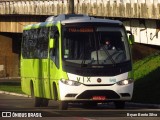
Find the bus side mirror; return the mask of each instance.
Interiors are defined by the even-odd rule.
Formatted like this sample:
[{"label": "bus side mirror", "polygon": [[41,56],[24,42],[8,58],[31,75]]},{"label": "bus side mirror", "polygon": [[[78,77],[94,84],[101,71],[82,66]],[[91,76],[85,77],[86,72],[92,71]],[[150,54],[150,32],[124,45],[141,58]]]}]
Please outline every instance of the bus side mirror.
[{"label": "bus side mirror", "polygon": [[55,39],[51,38],[49,44],[50,49],[55,48]]},{"label": "bus side mirror", "polygon": [[128,33],[129,35],[128,41],[129,39],[129,44],[132,44],[130,45],[134,44],[135,38],[134,40],[134,36],[131,31],[127,31],[127,35]]},{"label": "bus side mirror", "polygon": [[134,35],[129,35],[129,42],[132,46],[133,45],[135,40],[134,39]]}]

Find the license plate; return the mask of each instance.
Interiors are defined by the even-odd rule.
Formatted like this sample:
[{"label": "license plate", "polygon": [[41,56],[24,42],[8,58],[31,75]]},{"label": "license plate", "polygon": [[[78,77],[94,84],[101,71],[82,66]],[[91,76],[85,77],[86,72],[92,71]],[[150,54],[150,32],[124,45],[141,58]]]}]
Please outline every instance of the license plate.
[{"label": "license plate", "polygon": [[93,96],[93,100],[105,100],[107,98],[104,96]]}]

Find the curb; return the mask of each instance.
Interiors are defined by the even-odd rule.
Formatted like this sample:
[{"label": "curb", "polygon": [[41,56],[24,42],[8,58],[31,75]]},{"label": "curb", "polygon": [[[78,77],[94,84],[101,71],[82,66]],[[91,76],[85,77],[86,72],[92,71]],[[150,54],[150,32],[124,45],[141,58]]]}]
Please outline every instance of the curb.
[{"label": "curb", "polygon": [[156,109],[160,109],[160,104],[151,104],[147,103],[149,104],[145,103],[137,103],[131,102],[127,102],[127,104],[135,106],[148,107],[146,108]]},{"label": "curb", "polygon": [[15,96],[26,97],[30,98],[31,96],[23,94],[16,93],[12,92],[2,91],[0,91],[0,95],[1,94],[14,95]]},{"label": "curb", "polygon": [[1,77],[0,79],[3,79],[1,80],[6,79],[20,79],[22,77]]}]

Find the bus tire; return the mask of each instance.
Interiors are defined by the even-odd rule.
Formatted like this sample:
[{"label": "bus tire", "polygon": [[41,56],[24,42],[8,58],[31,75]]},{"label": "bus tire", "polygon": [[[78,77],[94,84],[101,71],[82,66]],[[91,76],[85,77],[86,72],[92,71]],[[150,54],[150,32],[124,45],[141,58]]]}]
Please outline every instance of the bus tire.
[{"label": "bus tire", "polygon": [[30,85],[31,97],[34,98],[34,91],[33,82],[31,81]]},{"label": "bus tire", "polygon": [[53,92],[54,100],[58,100],[58,95],[57,88],[55,82],[53,84]]},{"label": "bus tire", "polygon": [[37,107],[47,107],[49,102],[49,100],[45,98],[43,98],[35,97],[35,99],[34,106]]},{"label": "bus tire", "polygon": [[43,107],[47,107],[49,102],[49,100],[45,98],[41,98],[42,100],[41,106]]},{"label": "bus tire", "polygon": [[59,101],[59,110],[67,110],[68,108],[68,102],[64,101]]},{"label": "bus tire", "polygon": [[125,107],[125,101],[115,101],[114,104],[116,109],[124,109]]},{"label": "bus tire", "polygon": [[42,99],[38,97],[35,97],[34,91],[34,87],[32,79],[30,85],[31,92],[31,96],[34,100],[33,106],[36,107],[40,107],[42,102]]},{"label": "bus tire", "polygon": [[36,97],[34,97],[34,106],[37,107],[41,107],[42,102],[42,98]]}]

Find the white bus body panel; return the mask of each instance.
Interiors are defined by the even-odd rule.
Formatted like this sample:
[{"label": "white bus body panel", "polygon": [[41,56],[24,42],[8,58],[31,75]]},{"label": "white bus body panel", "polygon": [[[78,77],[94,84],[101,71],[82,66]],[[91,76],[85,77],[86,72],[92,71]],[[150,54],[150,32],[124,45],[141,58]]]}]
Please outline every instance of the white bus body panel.
[{"label": "white bus body panel", "polygon": [[[121,85],[115,84],[119,81],[124,80],[128,78],[128,72],[116,76],[108,77],[85,77],[69,73],[68,72],[68,76],[69,80],[77,81],[77,80],[82,84],[78,86],[73,86],[67,85],[59,81],[60,95],[60,99],[63,100],[69,100],[73,101],[80,100],[92,100],[90,99],[77,99],[77,97],[85,91],[90,90],[111,90],[118,94],[121,97],[118,99],[108,99],[111,100],[131,100],[133,91],[133,83],[126,85]],[[120,93],[127,93],[131,95],[128,97],[122,97]],[[67,94],[76,94],[76,96],[74,97],[66,97]],[[101,82],[99,84],[97,81],[98,78],[101,78]]]}]

